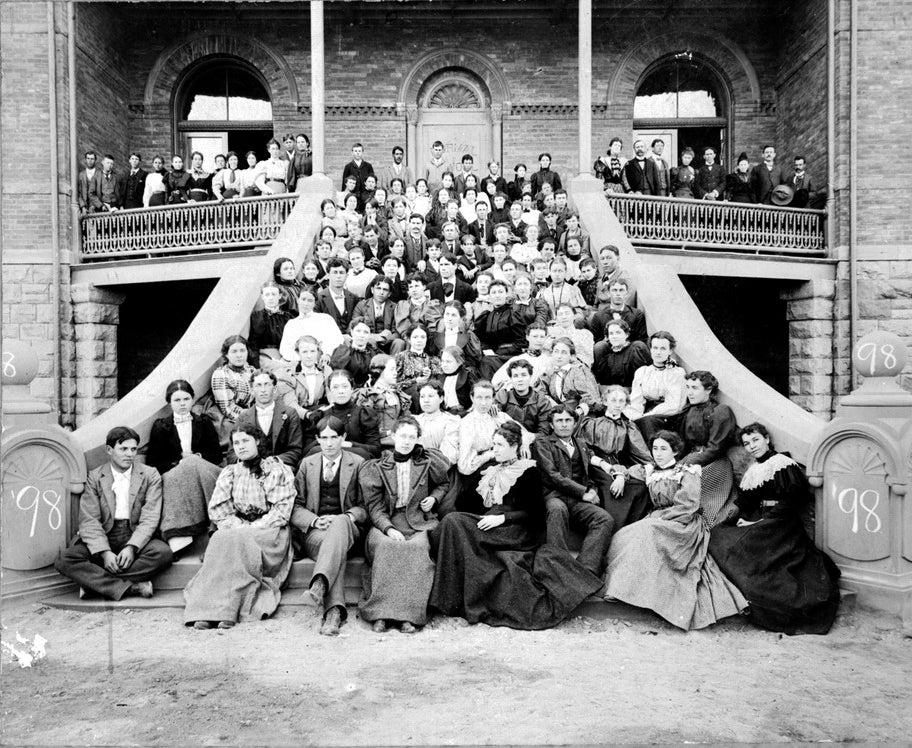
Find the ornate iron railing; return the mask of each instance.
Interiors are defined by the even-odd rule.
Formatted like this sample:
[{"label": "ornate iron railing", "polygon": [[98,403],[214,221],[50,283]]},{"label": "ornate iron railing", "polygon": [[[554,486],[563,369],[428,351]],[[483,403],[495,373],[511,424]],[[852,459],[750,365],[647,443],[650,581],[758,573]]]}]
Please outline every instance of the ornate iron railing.
[{"label": "ornate iron railing", "polygon": [[193,203],[86,215],[81,220],[82,238],[80,260],[84,262],[206,251],[222,251],[269,244],[275,239],[298,198],[296,193],[229,200]]},{"label": "ornate iron railing", "polygon": [[819,256],[826,253],[824,234],[824,211],[783,207],[624,194],[609,194],[608,201],[631,241],[637,245],[681,248],[710,249]]}]

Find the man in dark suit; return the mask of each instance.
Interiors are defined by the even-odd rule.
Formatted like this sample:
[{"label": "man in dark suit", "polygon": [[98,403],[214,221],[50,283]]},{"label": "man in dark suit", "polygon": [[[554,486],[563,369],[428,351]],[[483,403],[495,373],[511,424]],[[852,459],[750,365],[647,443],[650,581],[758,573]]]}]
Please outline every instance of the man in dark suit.
[{"label": "man in dark suit", "polygon": [[477,219],[469,224],[467,230],[475,239],[477,244],[481,246],[486,247],[493,245],[494,241],[494,223],[489,216],[489,208],[487,203],[482,200],[478,200],[475,207]]},{"label": "man in dark suit", "polygon": [[776,152],[772,145],[766,145],[763,149],[762,163],[753,168],[750,175],[750,184],[757,204],[771,205],[773,188],[785,182],[781,167],[775,164]]},{"label": "man in dark suit", "polygon": [[126,177],[123,208],[127,209],[142,208],[147,172],[141,168],[141,155],[136,152],[130,154],[129,160],[130,170]]},{"label": "man in dark suit", "polygon": [[425,218],[419,213],[412,213],[409,218],[409,226],[408,233],[405,239],[406,250],[404,260],[406,266],[411,272],[418,268],[418,263],[423,260],[426,253],[428,239],[425,233]]},{"label": "man in dark suit", "polygon": [[313,559],[315,563],[308,588],[303,597],[304,604],[313,607],[324,616],[320,635],[336,636],[347,616],[345,601],[345,581],[347,556],[353,545],[363,537],[368,521],[367,512],[360,500],[357,475],[364,458],[341,448],[347,437],[343,422],[334,416],[326,416],[317,423],[316,431],[320,452],[304,458],[296,477],[297,496],[291,518],[295,556]]},{"label": "man in dark suit", "polygon": [[698,199],[714,200],[721,199],[724,191],[726,178],[721,165],[715,163],[716,149],[708,145],[703,151],[704,163],[697,172],[693,187],[694,196]]},{"label": "man in dark suit", "polygon": [[457,258],[454,254],[445,253],[438,262],[438,268],[440,279],[429,284],[427,289],[430,299],[438,301],[442,304],[455,300],[464,304],[473,302],[477,296],[473,287],[456,276]]},{"label": "man in dark suit", "polygon": [[374,176],[374,171],[372,165],[363,159],[363,147],[361,143],[356,143],[352,148],[352,160],[345,165],[342,176],[342,185],[348,176],[354,176],[357,181],[355,189],[355,194],[359,194],[364,190],[365,184],[365,179],[369,174]]},{"label": "man in dark suit", "polygon": [[598,343],[605,338],[605,327],[611,320],[620,319],[625,320],[630,328],[629,342],[638,340],[645,343],[648,338],[644,311],[631,306],[628,302],[630,292],[629,283],[623,275],[607,283],[609,300],[607,305],[601,308],[590,317],[589,324],[589,330],[593,333],[594,342]]},{"label": "man in dark suit", "polygon": [[[253,375],[252,388],[255,400],[253,405],[242,412],[238,419],[238,426],[242,423],[258,426],[267,436],[271,456],[276,457],[296,471],[303,456],[303,434],[300,418],[294,410],[275,400],[277,378],[272,372],[259,370]],[[236,456],[231,450],[230,462],[236,461]]]},{"label": "man in dark suit", "polygon": [[354,310],[353,317],[363,319],[372,330],[368,342],[387,352],[394,336],[395,316],[395,305],[389,301],[392,284],[390,280],[383,276],[378,276],[372,283],[370,288],[371,298],[365,299],[359,302]]},{"label": "man in dark suit", "polygon": [[794,171],[785,183],[793,188],[795,194],[789,207],[806,208],[823,208],[826,200],[826,191],[819,188],[810,175],[806,171],[806,159],[802,156],[795,156],[794,161]]},{"label": "man in dark suit", "polygon": [[638,140],[633,144],[635,157],[626,163],[623,169],[623,183],[628,192],[635,194],[652,195],[661,195],[661,179],[655,161],[647,156],[646,141]]},{"label": "man in dark suit", "polygon": [[131,428],[120,426],[111,430],[106,437],[107,462],[90,473],[80,500],[78,538],[74,544],[62,552],[55,564],[56,571],[80,584],[80,597],[88,590],[117,601],[128,592],[151,598],[153,591],[151,580],[158,572],[171,564],[172,552],[166,543],[155,537],[162,514],[162,480],[157,470],[135,461],[140,436]]},{"label": "man in dark suit", "polygon": [[344,288],[347,278],[347,271],[344,261],[338,258],[329,261],[328,270],[328,287],[317,292],[316,298],[315,311],[327,314],[332,317],[343,334],[347,335],[354,311],[359,299]]},{"label": "man in dark suit", "polygon": [[89,151],[84,154],[86,168],[80,172],[78,180],[77,203],[81,214],[85,214],[91,211],[91,205],[89,196],[95,189],[95,183],[100,175],[100,171],[96,165],[97,159],[97,154],[93,151]]},{"label": "man in dark suit", "polygon": [[577,414],[566,407],[554,408],[551,414],[552,434],[537,437],[533,444],[533,455],[542,478],[546,508],[546,523],[547,543],[567,550],[570,528],[584,531],[585,535],[577,560],[595,575],[601,576],[604,571],[607,553],[614,530],[614,522],[610,514],[601,508],[599,495],[594,482],[589,475],[591,455],[585,443],[573,436],[577,420]]}]

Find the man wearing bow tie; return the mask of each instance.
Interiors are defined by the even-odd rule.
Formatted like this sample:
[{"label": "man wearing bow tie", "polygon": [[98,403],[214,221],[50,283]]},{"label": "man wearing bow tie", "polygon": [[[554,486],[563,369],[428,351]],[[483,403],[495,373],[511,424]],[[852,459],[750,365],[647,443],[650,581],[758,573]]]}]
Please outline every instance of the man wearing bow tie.
[{"label": "man wearing bow tie", "polygon": [[795,156],[794,161],[794,171],[786,182],[793,188],[795,194],[789,207],[804,208],[822,208],[826,198],[825,191],[818,189],[811,176],[806,170],[806,159],[802,156]]},{"label": "man wearing bow tie", "polygon": [[445,253],[440,257],[438,269],[440,274],[440,279],[429,284],[427,290],[430,298],[444,304],[455,300],[467,305],[474,301],[476,297],[476,293],[472,286],[456,276],[457,256],[451,253]]},{"label": "man wearing bow tie", "polygon": [[404,155],[404,151],[402,147],[397,145],[392,150],[392,156],[393,162],[382,168],[379,177],[379,186],[384,189],[388,190],[393,179],[397,178],[402,180],[404,185],[413,184],[414,182],[410,168],[403,164]]}]

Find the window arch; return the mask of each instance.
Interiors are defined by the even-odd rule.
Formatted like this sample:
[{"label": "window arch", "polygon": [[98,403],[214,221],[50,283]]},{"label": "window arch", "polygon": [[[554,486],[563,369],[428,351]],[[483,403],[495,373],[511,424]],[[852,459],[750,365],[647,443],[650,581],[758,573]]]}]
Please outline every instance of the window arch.
[{"label": "window arch", "polygon": [[637,86],[634,102],[634,131],[649,136],[663,134],[674,142],[665,145],[671,150],[667,155],[671,165],[677,164],[680,151],[689,146],[697,152],[696,165],[702,164],[702,149],[709,145],[716,148],[720,160],[724,160],[731,135],[731,98],[728,84],[712,63],[698,54],[687,50],[660,58],[644,71]]},{"label": "window arch", "polygon": [[214,168],[214,155],[232,150],[238,152],[243,169],[243,154],[249,150],[255,150],[262,159],[266,156],[265,144],[273,134],[272,102],[268,83],[256,68],[240,58],[217,55],[196,62],[184,75],[175,88],[173,107],[175,123],[175,152],[186,154],[195,150],[203,152],[206,169]]}]

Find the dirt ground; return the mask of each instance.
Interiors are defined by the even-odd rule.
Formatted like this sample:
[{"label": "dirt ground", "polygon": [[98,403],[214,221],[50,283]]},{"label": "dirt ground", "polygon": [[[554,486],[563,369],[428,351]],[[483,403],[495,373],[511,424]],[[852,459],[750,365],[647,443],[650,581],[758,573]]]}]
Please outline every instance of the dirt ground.
[{"label": "dirt ground", "polygon": [[906,741],[912,733],[912,639],[903,638],[896,621],[865,611],[843,611],[829,636],[784,637],[757,629],[738,618],[704,631],[685,633],[643,614],[629,620],[576,618],[549,632],[521,632],[438,618],[418,635],[375,634],[353,615],[336,640],[317,635],[317,621],[300,608],[283,608],[275,619],[222,632],[185,630],[179,609],[82,613],[20,603],[3,609],[3,641],[39,634],[47,639],[48,658],[23,670],[2,655],[2,745],[269,745],[279,744],[360,745],[619,743],[858,741]]}]

